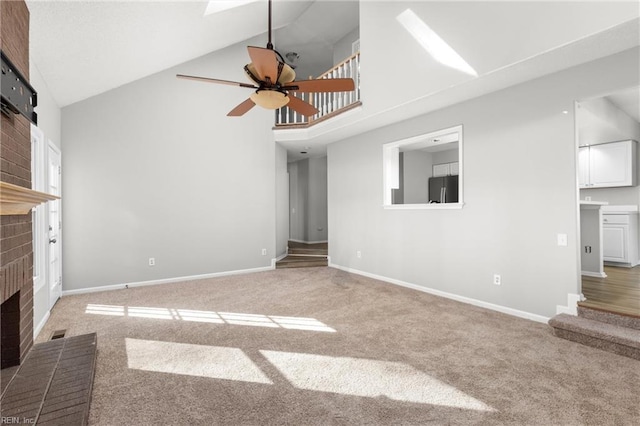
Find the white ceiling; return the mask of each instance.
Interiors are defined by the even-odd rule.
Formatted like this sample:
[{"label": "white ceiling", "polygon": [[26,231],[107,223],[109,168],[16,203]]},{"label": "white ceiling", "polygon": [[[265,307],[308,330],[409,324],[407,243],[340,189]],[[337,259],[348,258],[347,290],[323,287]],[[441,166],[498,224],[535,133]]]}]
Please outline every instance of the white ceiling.
[{"label": "white ceiling", "polygon": [[[203,0],[154,1],[137,0],[121,1],[88,0],[80,1],[56,1],[26,0],[31,14],[30,32],[32,60],[43,77],[59,106],[63,107],[206,54],[260,35],[267,41],[267,1],[260,1],[204,17],[207,2]],[[273,40],[276,47],[283,54],[291,50],[299,53],[305,68],[327,70],[326,63],[332,64],[332,45],[358,25],[358,1],[273,0]]]},{"label": "white ceiling", "polygon": [[[145,0],[80,0],[62,1],[26,0],[31,14],[31,57],[59,106],[63,107],[223,48],[257,37],[267,43],[267,0],[257,2],[205,17],[206,0],[149,1]],[[415,4],[416,10],[423,8],[439,32],[444,34],[481,73],[479,78],[438,91],[424,90],[428,95],[381,115],[362,117],[356,111],[336,117],[328,128],[325,122],[298,133],[289,130],[287,135],[276,132],[277,140],[292,154],[298,154],[300,140],[309,139],[304,143],[319,153],[326,152],[326,143],[420,114],[607,55],[638,44],[638,22],[637,13],[625,24],[607,27],[606,22],[618,22],[615,17],[602,16],[602,26],[593,33],[587,32],[579,22],[566,23],[567,13],[550,14],[530,3],[531,13],[521,16],[506,12],[510,2],[464,3],[452,0],[433,4],[432,9]],[[305,78],[328,69],[333,63],[333,44],[359,26],[360,4],[359,0],[273,0],[273,44],[283,55],[290,51],[300,54],[298,78]],[[611,101],[638,119],[638,91],[609,97]],[[392,46],[403,38],[396,34],[381,41]],[[374,6],[385,11],[394,0],[388,0]],[[403,65],[411,67],[410,61],[417,61],[416,57],[402,57]],[[570,3],[554,3],[556,7],[570,9]],[[504,40],[504,34],[510,34],[509,40]],[[382,27],[381,34],[390,29]],[[433,76],[434,68],[427,72]]]},{"label": "white ceiling", "polygon": [[640,87],[633,87],[628,89],[615,93],[605,97],[607,99],[639,123],[640,123]]}]

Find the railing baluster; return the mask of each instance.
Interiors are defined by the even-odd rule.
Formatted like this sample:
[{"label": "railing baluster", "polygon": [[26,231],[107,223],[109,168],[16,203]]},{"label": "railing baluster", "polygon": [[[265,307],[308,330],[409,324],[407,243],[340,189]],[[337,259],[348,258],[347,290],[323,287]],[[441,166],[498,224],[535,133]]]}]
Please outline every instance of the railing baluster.
[{"label": "railing baluster", "polygon": [[[360,53],[358,52],[318,77],[318,79],[352,78],[355,85],[354,91],[344,92],[300,93],[300,99],[313,105],[319,112],[307,118],[286,106],[278,110],[275,117],[276,125],[299,124],[311,124],[313,121],[318,120],[324,116],[347,107],[352,104],[360,101]],[[311,75],[308,79],[314,79]]]}]

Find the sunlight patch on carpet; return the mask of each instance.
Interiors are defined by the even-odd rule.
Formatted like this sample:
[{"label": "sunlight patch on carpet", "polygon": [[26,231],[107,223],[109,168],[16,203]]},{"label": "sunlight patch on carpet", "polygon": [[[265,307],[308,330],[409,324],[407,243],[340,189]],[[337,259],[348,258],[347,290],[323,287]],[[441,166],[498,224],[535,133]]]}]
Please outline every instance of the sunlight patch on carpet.
[{"label": "sunlight patch on carpet", "polygon": [[228,380],[267,384],[273,384],[241,349],[234,348],[167,342],[126,338],[125,342],[129,369],[140,370]]},{"label": "sunlight patch on carpet", "polygon": [[85,313],[92,314],[106,315],[115,316],[125,316],[125,310],[124,306],[105,305],[93,304],[88,304]]},{"label": "sunlight patch on carpet", "polygon": [[409,365],[403,363],[346,357],[337,357],[309,354],[261,350],[260,353],[264,356],[296,387],[302,389],[366,397],[386,397],[390,399],[406,402],[428,404],[482,411],[495,411],[493,408],[457,389]]},{"label": "sunlight patch on carpet", "polygon": [[336,332],[336,330],[313,318],[278,316],[273,316],[258,314],[235,313],[182,309],[146,307],[132,307],[117,305],[109,305],[87,304],[85,314],[134,317],[139,318],[173,320],[208,323],[251,326],[309,331],[330,332]]}]

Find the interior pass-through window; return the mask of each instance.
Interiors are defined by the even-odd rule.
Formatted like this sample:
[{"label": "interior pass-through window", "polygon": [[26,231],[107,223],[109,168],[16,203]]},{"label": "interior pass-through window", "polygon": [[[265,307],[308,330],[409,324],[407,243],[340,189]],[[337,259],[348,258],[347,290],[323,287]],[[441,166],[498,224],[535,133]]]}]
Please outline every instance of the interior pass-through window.
[{"label": "interior pass-through window", "polygon": [[462,148],[463,142],[462,125],[452,127],[405,139],[388,143],[383,145],[384,176],[384,208],[430,208],[434,209],[451,208],[462,208],[463,202],[462,177],[463,173]]}]

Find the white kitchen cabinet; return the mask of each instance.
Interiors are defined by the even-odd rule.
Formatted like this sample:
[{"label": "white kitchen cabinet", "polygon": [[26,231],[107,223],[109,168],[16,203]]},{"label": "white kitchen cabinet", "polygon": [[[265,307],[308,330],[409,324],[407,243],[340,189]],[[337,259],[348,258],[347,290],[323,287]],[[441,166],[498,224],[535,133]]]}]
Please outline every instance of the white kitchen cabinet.
[{"label": "white kitchen cabinet", "polygon": [[622,263],[628,266],[634,266],[639,263],[638,234],[638,213],[617,213],[615,214],[603,214],[603,261],[608,262]]},{"label": "white kitchen cabinet", "polygon": [[459,175],[459,162],[452,162],[450,163],[434,164],[432,167],[432,171],[433,177],[437,177],[455,175]]},{"label": "white kitchen cabinet", "polygon": [[637,185],[637,142],[630,140],[608,143],[579,148],[578,162],[579,168],[579,180],[580,188],[599,188],[610,187],[633,186]]}]

